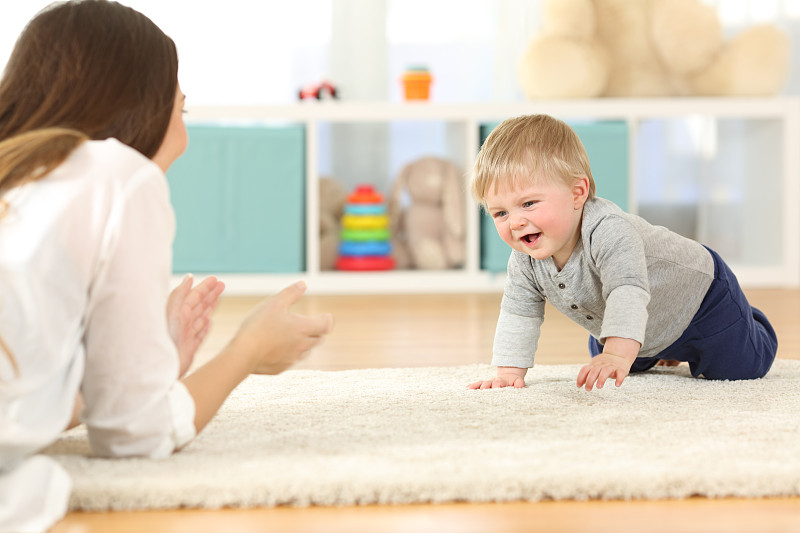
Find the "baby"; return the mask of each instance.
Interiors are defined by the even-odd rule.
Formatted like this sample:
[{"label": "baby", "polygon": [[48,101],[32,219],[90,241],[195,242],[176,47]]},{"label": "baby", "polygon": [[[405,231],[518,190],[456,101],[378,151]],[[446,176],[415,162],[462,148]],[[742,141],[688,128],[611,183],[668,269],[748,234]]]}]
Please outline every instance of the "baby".
[{"label": "baby", "polygon": [[488,136],[476,160],[470,191],[493,219],[499,235],[512,249],[493,349],[492,365],[497,366],[497,378],[470,384],[470,388],[524,387],[527,369],[533,366],[546,301],[588,331],[591,362],[579,369],[577,387],[600,388],[611,377],[619,387],[630,372],[645,371],[660,362],[688,362],[692,375],[718,380],[756,379],[766,375],[777,352],[777,336],[764,314],[749,304],[734,275],[717,253],[698,243],[625,212],[611,202],[595,196],[595,186],[586,152],[576,133],[566,123],[546,115],[530,115],[505,120]]}]

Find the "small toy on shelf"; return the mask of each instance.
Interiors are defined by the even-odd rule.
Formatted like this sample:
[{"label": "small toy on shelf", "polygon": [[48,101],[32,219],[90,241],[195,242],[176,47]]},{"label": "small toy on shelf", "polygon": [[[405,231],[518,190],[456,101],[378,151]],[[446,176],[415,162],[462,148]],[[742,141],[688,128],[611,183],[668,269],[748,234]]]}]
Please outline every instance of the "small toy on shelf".
[{"label": "small toy on shelf", "polygon": [[412,66],[407,69],[402,78],[404,89],[405,100],[428,100],[430,96],[430,87],[433,79],[426,66]]},{"label": "small toy on shelf", "polygon": [[370,185],[360,185],[348,196],[341,222],[341,242],[339,248],[339,257],[336,264],[337,269],[351,271],[378,270],[389,270],[394,268],[394,260],[391,256],[389,221],[382,195]]},{"label": "small toy on shelf", "polygon": [[338,99],[337,89],[330,81],[323,81],[318,83],[311,83],[304,86],[298,91],[298,98],[302,100],[317,99],[315,100],[332,99]]}]

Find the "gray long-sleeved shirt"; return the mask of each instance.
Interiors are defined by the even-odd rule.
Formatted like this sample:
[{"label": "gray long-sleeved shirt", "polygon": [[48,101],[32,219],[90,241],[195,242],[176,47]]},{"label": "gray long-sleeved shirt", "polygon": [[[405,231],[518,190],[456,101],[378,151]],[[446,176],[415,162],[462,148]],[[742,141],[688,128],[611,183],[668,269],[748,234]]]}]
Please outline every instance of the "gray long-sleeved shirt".
[{"label": "gray long-sleeved shirt", "polygon": [[552,259],[536,260],[524,253],[513,251],[508,264],[508,274],[494,341],[492,365],[525,368],[532,368],[547,301],[603,343],[608,336],[633,339],[641,343],[640,357],[653,357],[678,339],[696,313],[713,279],[714,265],[712,256],[702,245],[659,226],[652,225],[640,217],[626,213],[610,201],[596,198],[585,203],[581,225],[581,236],[565,267],[559,272]]}]

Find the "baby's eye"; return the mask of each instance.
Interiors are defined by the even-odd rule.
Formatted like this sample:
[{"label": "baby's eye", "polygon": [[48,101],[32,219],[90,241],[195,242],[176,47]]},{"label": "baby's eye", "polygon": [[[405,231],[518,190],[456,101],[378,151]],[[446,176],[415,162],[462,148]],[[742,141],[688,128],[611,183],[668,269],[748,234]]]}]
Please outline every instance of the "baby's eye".
[{"label": "baby's eye", "polygon": [[507,212],[505,211],[497,211],[492,214],[493,218],[501,218],[507,214]]},{"label": "baby's eye", "polygon": [[523,203],[523,208],[526,208],[531,207],[537,202],[531,201],[527,201]]}]

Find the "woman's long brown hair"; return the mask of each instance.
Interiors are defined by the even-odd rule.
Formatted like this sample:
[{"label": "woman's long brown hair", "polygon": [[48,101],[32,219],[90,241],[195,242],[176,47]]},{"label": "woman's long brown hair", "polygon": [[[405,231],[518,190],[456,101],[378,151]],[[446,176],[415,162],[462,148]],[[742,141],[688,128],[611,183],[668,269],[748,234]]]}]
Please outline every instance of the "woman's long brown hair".
[{"label": "woman's long brown hair", "polygon": [[[147,16],[116,2],[104,0],[75,0],[53,4],[40,12],[29,22],[19,37],[0,81],[0,221],[10,207],[1,199],[8,191],[24,183],[41,178],[65,160],[74,149],[87,139],[100,140],[113,137],[152,159],[163,141],[173,107],[177,85],[178,58],[174,43]],[[18,365],[6,343],[0,338],[0,350],[6,353],[18,374]]]},{"label": "woman's long brown hair", "polygon": [[81,0],[56,4],[41,11],[26,27],[18,39],[0,82],[0,141],[21,133],[44,128],[57,127],[77,130],[92,139],[116,138],[149,158],[154,155],[162,143],[170,118],[176,93],[178,61],[174,43],[149,18],[130,8],[107,0]]}]

